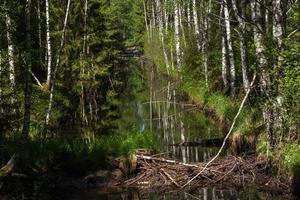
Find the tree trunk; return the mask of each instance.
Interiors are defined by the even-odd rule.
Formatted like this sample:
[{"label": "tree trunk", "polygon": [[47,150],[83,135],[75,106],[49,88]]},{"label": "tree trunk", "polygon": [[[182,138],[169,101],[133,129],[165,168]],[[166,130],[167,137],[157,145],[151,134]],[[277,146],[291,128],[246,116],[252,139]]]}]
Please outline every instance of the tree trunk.
[{"label": "tree trunk", "polygon": [[248,68],[247,51],[247,47],[245,35],[246,29],[246,25],[245,21],[246,17],[246,0],[242,0],[242,12],[241,16],[238,10],[236,0],[232,0],[232,5],[234,12],[235,16],[239,23],[239,29],[238,33],[240,41],[240,51],[242,67],[243,82],[243,86],[246,93],[249,87],[248,70]]},{"label": "tree trunk", "polygon": [[174,22],[175,38],[175,44],[176,56],[176,60],[177,66],[180,71],[181,68],[181,58],[180,41],[180,35],[179,28],[180,30],[179,24],[180,26],[179,17],[179,6],[177,1],[175,2],[174,17]]},{"label": "tree trunk", "polygon": [[57,57],[53,73],[50,84],[50,91],[48,107],[45,120],[45,131],[49,125],[52,108],[54,92],[55,77],[60,63],[60,55],[63,49],[65,41],[65,33],[68,20],[70,5],[70,1],[72,0],[68,0],[65,16],[64,23],[62,31],[62,37],[61,35],[60,45],[59,49],[57,53]]},{"label": "tree trunk", "polygon": [[221,43],[222,51],[222,78],[224,85],[225,89],[226,88],[228,87],[227,70],[227,43],[225,35],[226,35],[225,30],[225,28],[223,28],[223,19],[222,21],[224,10],[224,5],[222,2],[220,10],[220,19],[219,21],[221,29],[221,35],[222,39]]},{"label": "tree trunk", "polygon": [[163,25],[164,27],[163,18],[163,12],[162,12],[160,0],[156,0],[156,6],[158,14],[157,20],[158,18],[159,34],[161,43],[164,56],[165,63],[167,71],[169,72],[169,61],[166,50],[165,45],[165,40],[163,28],[164,28]]},{"label": "tree trunk", "polygon": [[207,15],[203,17],[204,25],[203,38],[203,42],[202,53],[204,57],[203,63],[204,67],[205,81],[207,89],[208,87],[208,52],[209,38],[209,34],[208,32],[210,28],[209,20],[209,16],[211,12],[211,0],[209,0],[208,3],[208,5],[206,5],[206,3],[204,3],[206,14]]},{"label": "tree trunk", "polygon": [[25,93],[24,106],[24,114],[23,127],[21,136],[21,140],[25,140],[28,137],[30,128],[30,124],[31,106],[31,95],[32,91],[31,78],[31,74],[30,74],[32,63],[32,58],[31,51],[32,53],[31,46],[31,40],[32,42],[31,35],[31,0],[27,0],[26,3],[26,7],[25,11],[26,15],[26,46],[27,50],[26,55],[26,60],[25,81],[25,88],[24,95]]},{"label": "tree trunk", "polygon": [[[16,90],[15,72],[15,66],[14,53],[14,49],[11,32],[12,28],[11,19],[7,10],[5,13],[5,18],[7,30],[7,37],[8,53],[9,71],[10,88],[11,96],[11,104],[14,105],[16,101],[16,93],[15,88]],[[8,1],[5,1],[5,6],[8,11],[7,2]],[[16,111],[17,110],[13,109],[13,113],[16,113]]]},{"label": "tree trunk", "polygon": [[232,47],[231,31],[230,20],[228,8],[228,4],[226,0],[223,1],[224,5],[224,15],[226,31],[226,35],[228,50],[228,54],[230,65],[230,71],[231,77],[230,81],[231,91],[232,96],[234,96],[236,92],[236,76],[234,59],[233,46]]},{"label": "tree trunk", "polygon": [[50,88],[50,83],[52,72],[52,60],[51,43],[50,32],[49,15],[49,4],[48,0],[45,0],[46,14],[46,34],[47,52],[47,78],[46,82],[48,87]]},{"label": "tree trunk", "polygon": [[[264,7],[263,0],[251,0],[251,13],[252,21],[255,25],[253,27],[254,42],[258,67],[260,74],[260,89],[262,94],[264,98],[269,99],[270,99],[270,95],[269,91],[270,81],[269,76],[266,72],[267,62],[267,60],[264,54],[265,54],[265,48],[263,38],[263,16],[262,7]],[[265,103],[263,107],[263,114],[264,124],[265,124],[268,136],[268,140],[270,145],[273,146],[274,138],[274,134],[272,122],[272,110],[269,104]]]},{"label": "tree trunk", "polygon": [[42,53],[42,39],[41,24],[41,9],[40,11],[41,7],[40,0],[37,0],[37,9],[38,25],[38,32],[39,48],[39,56],[40,62],[42,61],[41,57]]},{"label": "tree trunk", "polygon": [[193,10],[193,14],[194,28],[196,40],[198,50],[202,49],[201,48],[200,41],[200,34],[199,23],[197,9],[196,0],[193,0],[193,6],[192,4]]},{"label": "tree trunk", "polygon": [[[0,48],[0,115],[2,115],[2,85],[3,87],[2,80],[2,52]],[[0,127],[0,132],[1,132],[1,128]],[[0,134],[0,139],[1,137],[1,133]],[[1,45],[0,47],[1,49]]]},{"label": "tree trunk", "polygon": [[147,33],[147,38],[149,43],[150,41],[150,35],[148,23],[147,11],[146,2],[145,1],[147,0],[143,0],[143,4],[144,14],[144,20]]}]

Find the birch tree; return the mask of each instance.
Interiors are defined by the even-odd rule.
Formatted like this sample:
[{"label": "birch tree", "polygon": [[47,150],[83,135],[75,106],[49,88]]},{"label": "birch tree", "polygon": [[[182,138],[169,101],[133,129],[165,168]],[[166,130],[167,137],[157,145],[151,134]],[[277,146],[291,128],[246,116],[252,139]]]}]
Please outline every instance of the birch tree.
[{"label": "birch tree", "polygon": [[143,4],[144,18],[145,25],[146,29],[148,42],[150,42],[150,36],[151,34],[149,28],[148,22],[148,18],[147,11],[146,2],[145,1],[147,0],[143,0]]},{"label": "birch tree", "polygon": [[48,87],[50,87],[50,83],[52,70],[52,61],[51,42],[50,33],[50,29],[49,18],[50,20],[49,13],[49,1],[47,0],[45,0],[46,16],[46,35],[47,53],[47,78],[46,82]]},{"label": "birch tree", "polygon": [[[6,31],[8,50],[8,54],[9,72],[10,87],[11,97],[11,104],[13,105],[16,101],[16,93],[15,89],[16,89],[15,71],[14,48],[13,44],[11,31],[12,29],[11,19],[9,14],[8,12],[7,1],[4,1],[6,10],[5,15],[5,19],[7,31]],[[12,111],[15,112],[15,110]]]},{"label": "birch tree", "polygon": [[[265,6],[263,0],[251,0],[251,12],[252,22],[256,24],[253,27],[254,43],[255,47],[256,57],[258,65],[258,68],[260,72],[260,89],[262,94],[266,99],[270,99],[270,94],[269,90],[270,80],[269,76],[266,71],[267,61],[267,60],[265,56],[265,49],[263,38],[263,6]],[[263,114],[264,124],[265,124],[268,135],[268,140],[271,146],[272,144],[273,146],[274,138],[274,134],[272,122],[272,114],[270,106],[266,102],[263,108]]]},{"label": "birch tree", "polygon": [[236,0],[232,0],[232,5],[236,19],[237,19],[239,24],[239,28],[238,32],[240,43],[240,52],[242,69],[243,83],[243,87],[246,93],[249,87],[248,70],[247,50],[247,47],[245,35],[246,31],[246,21],[245,23],[246,17],[246,8],[247,4],[246,0],[242,0],[241,3],[242,10],[242,14],[239,13]]},{"label": "birch tree", "polygon": [[177,65],[180,70],[181,68],[181,58],[180,41],[180,29],[179,25],[180,27],[179,16],[179,6],[177,1],[175,1],[174,16],[174,23],[175,39],[175,45],[176,59]]},{"label": "birch tree", "polygon": [[230,66],[230,72],[231,76],[230,81],[231,90],[231,94],[234,95],[236,91],[236,76],[235,65],[233,48],[232,44],[231,31],[230,19],[229,15],[228,6],[228,2],[225,0],[223,1],[224,7],[224,15],[225,25],[227,44],[228,50],[228,54]]},{"label": "birch tree", "polygon": [[160,0],[156,0],[156,8],[158,9],[156,9],[158,13],[158,18],[157,16],[158,21],[158,25],[159,31],[160,40],[162,47],[165,63],[168,73],[169,71],[169,62],[165,46],[165,38],[163,28],[164,28],[163,25],[164,27],[163,19],[163,15],[162,8]]},{"label": "birch tree", "polygon": [[51,111],[52,113],[52,106],[53,102],[54,92],[55,76],[57,72],[59,64],[60,64],[60,55],[63,49],[65,41],[65,33],[68,21],[68,19],[70,7],[71,0],[68,0],[65,15],[64,21],[61,38],[60,41],[60,45],[57,53],[57,57],[53,73],[50,84],[50,93],[49,97],[48,108],[46,113],[45,124],[45,130],[49,126]]},{"label": "birch tree", "polygon": [[223,18],[224,9],[224,5],[222,2],[220,10],[220,19],[219,21],[221,29],[221,38],[222,58],[222,64],[221,62],[222,68],[222,78],[225,89],[226,88],[228,87],[227,70],[227,43],[225,35],[226,35],[225,30],[225,29],[222,24],[223,20],[222,18]]},{"label": "birch tree", "polygon": [[196,40],[198,50],[202,49],[201,48],[200,41],[200,32],[199,23],[197,9],[196,0],[192,0],[193,2],[192,6],[193,14],[194,28]]}]

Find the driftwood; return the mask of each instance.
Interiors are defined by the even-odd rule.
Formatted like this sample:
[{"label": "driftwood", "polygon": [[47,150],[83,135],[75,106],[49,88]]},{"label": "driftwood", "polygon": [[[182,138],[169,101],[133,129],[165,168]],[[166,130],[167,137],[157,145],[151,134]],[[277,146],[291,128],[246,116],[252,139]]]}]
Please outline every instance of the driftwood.
[{"label": "driftwood", "polygon": [[171,188],[178,189],[185,185],[191,179],[201,172],[201,173],[194,181],[190,187],[205,187],[210,185],[225,184],[223,183],[234,186],[254,186],[268,190],[275,190],[278,192],[286,193],[290,190],[289,187],[288,180],[284,177],[276,177],[276,178],[268,173],[268,159],[259,158],[254,155],[243,157],[227,156],[222,158],[218,158],[206,168],[205,167],[207,163],[204,162],[195,164],[188,164],[175,160],[168,159],[160,157],[138,154],[137,157],[137,162],[139,173],[134,177],[122,183],[129,187],[149,188],[150,189],[156,188],[165,190]]}]

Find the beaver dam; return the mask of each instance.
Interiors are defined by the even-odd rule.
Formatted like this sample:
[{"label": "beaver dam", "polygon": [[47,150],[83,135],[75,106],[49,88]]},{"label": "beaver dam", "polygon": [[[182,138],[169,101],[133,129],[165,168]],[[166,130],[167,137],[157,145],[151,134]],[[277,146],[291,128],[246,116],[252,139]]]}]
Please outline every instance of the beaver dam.
[{"label": "beaver dam", "polygon": [[[287,178],[279,175],[274,178],[274,174],[270,174],[271,169],[270,167],[270,163],[267,159],[253,155],[249,155],[244,157],[228,156],[218,158],[204,170],[203,169],[207,162],[203,162],[188,164],[175,160],[165,158],[160,155],[150,155],[139,153],[136,156],[137,167],[136,171],[137,173],[134,177],[118,183],[119,184],[128,187],[136,187],[143,190],[151,192],[155,191],[160,192],[164,192],[172,190],[185,189],[189,189],[197,187],[206,187],[216,185],[244,187],[255,186],[257,189],[265,191],[276,191],[277,194],[286,194],[290,193],[290,184]],[[196,177],[192,182],[189,181]]]}]

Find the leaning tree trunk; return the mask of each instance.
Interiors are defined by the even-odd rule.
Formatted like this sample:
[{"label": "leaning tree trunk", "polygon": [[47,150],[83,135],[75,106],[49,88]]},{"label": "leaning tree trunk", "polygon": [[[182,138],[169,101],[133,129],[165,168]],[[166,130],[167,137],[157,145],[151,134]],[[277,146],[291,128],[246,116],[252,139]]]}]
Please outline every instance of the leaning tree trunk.
[{"label": "leaning tree trunk", "polygon": [[50,88],[50,84],[52,71],[52,60],[51,43],[50,32],[49,15],[49,4],[48,0],[45,0],[46,14],[46,34],[47,52],[47,78],[46,82],[48,87]]},{"label": "leaning tree trunk", "polygon": [[232,5],[236,19],[237,19],[239,24],[239,28],[238,32],[240,43],[240,51],[242,67],[243,83],[243,87],[246,93],[249,87],[248,70],[248,68],[247,51],[247,47],[245,35],[246,31],[246,21],[245,23],[246,15],[246,4],[247,6],[246,0],[242,0],[242,14],[239,13],[237,5],[236,0],[232,0]]},{"label": "leaning tree trunk", "polygon": [[45,123],[45,131],[49,125],[52,108],[54,93],[55,78],[60,62],[60,55],[63,49],[65,41],[65,33],[68,21],[69,12],[70,8],[70,4],[71,0],[68,0],[66,11],[65,15],[63,28],[62,31],[62,35],[60,41],[60,45],[59,49],[57,53],[57,57],[53,73],[50,84],[50,91],[48,107],[46,114]]},{"label": "leaning tree trunk", "polygon": [[230,64],[230,68],[231,80],[230,78],[231,94],[234,95],[235,95],[236,89],[236,74],[235,69],[234,56],[232,43],[231,32],[230,20],[228,8],[228,2],[225,0],[223,1],[224,5],[224,17],[225,21],[226,35],[228,50],[228,55]]}]

